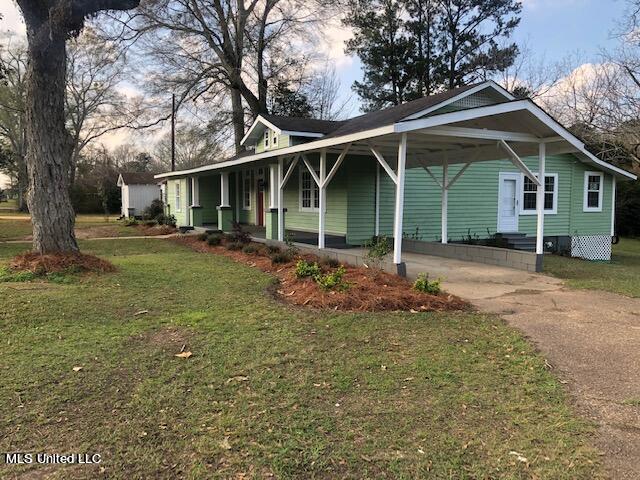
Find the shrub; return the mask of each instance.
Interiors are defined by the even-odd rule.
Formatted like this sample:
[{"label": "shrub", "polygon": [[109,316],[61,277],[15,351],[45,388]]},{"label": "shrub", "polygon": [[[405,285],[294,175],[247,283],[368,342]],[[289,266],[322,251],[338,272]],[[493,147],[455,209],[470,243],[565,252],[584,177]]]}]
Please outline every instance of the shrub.
[{"label": "shrub", "polygon": [[367,248],[367,252],[365,255],[365,259],[370,266],[381,270],[383,261],[392,250],[392,247],[387,237],[383,235],[374,237],[369,241],[365,243],[365,248]]},{"label": "shrub", "polygon": [[418,291],[423,293],[427,293],[435,295],[439,294],[441,291],[441,279],[430,281],[427,273],[421,273],[413,284],[413,288]]},{"label": "shrub", "polygon": [[133,217],[129,217],[124,220],[124,225],[127,226],[134,226],[138,225],[138,221]]},{"label": "shrub", "polygon": [[336,268],[340,266],[340,262],[336,259],[327,256],[320,258],[320,265],[330,268]]},{"label": "shrub", "polygon": [[266,245],[266,250],[269,255],[275,254],[277,253],[281,253],[281,251],[280,247],[273,245]]},{"label": "shrub", "polygon": [[149,227],[153,227],[159,224],[157,222],[156,220],[147,220],[145,221],[144,222],[144,226]]},{"label": "shrub", "polygon": [[241,242],[237,241],[233,242],[230,242],[225,245],[227,250],[234,251],[242,250],[244,246],[245,245]]},{"label": "shrub", "polygon": [[204,241],[203,242],[208,240],[209,234],[205,232],[198,234],[196,238],[200,241]]},{"label": "shrub", "polygon": [[161,214],[156,217],[156,222],[160,225],[165,225],[170,226],[175,228],[177,224],[177,221],[174,215],[169,215]]},{"label": "shrub", "polygon": [[244,230],[239,222],[232,222],[232,233],[230,236],[232,237],[232,241],[241,243],[245,244],[251,242],[251,237],[250,233]]},{"label": "shrub", "polygon": [[292,259],[290,255],[288,253],[284,252],[278,252],[270,255],[270,256],[272,263],[277,264],[282,264],[290,262]]},{"label": "shrub", "polygon": [[299,260],[296,265],[295,273],[298,278],[312,277],[314,278],[317,276],[321,275],[321,270],[318,264],[314,262],[313,264],[310,263],[304,260]]},{"label": "shrub", "polygon": [[250,244],[246,244],[242,249],[242,252],[246,254],[254,254],[258,252],[258,247],[254,245]]},{"label": "shrub", "polygon": [[334,271],[330,273],[323,275],[319,275],[314,278],[317,283],[321,287],[326,290],[335,290],[342,291],[347,290],[350,286],[343,278],[346,272],[345,267],[341,265]]},{"label": "shrub", "polygon": [[156,219],[160,215],[164,215],[164,205],[163,201],[159,199],[155,199],[143,212],[143,218],[146,220],[151,220]]},{"label": "shrub", "polygon": [[213,234],[208,236],[207,241],[208,245],[213,246],[217,246],[221,244],[221,237],[218,235]]}]

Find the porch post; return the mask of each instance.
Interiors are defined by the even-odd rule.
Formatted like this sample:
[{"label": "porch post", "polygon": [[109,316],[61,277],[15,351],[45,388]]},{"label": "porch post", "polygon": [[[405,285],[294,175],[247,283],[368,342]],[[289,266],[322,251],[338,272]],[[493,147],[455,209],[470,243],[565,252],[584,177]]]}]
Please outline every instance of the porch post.
[{"label": "porch post", "polygon": [[406,267],[402,262],[402,244],[403,222],[404,196],[405,172],[407,148],[407,133],[402,133],[399,145],[398,154],[396,194],[395,205],[394,232],[394,251],[393,260],[397,267],[399,275],[406,276]]},{"label": "porch post", "polygon": [[199,181],[198,177],[194,176],[190,178],[191,182],[191,203],[190,207],[191,215],[191,226],[197,227],[201,227],[203,225],[202,210],[199,200]]},{"label": "porch post", "polygon": [[375,206],[375,220],[374,233],[377,238],[380,234],[380,166],[379,162],[376,162],[376,183]]},{"label": "porch post", "polygon": [[325,184],[326,176],[326,149],[322,149],[320,153],[319,190],[319,218],[318,241],[318,249],[325,249],[325,221],[326,199],[326,188]]},{"label": "porch post", "polygon": [[442,188],[441,213],[441,244],[448,244],[448,191],[449,187],[448,182],[448,160],[444,158],[443,165]]},{"label": "porch post", "polygon": [[537,202],[536,200],[537,212],[536,253],[538,256],[541,270],[541,257],[544,252],[544,211],[545,189],[545,172],[546,150],[546,143],[539,143],[539,159],[538,176],[539,184],[537,187]]},{"label": "porch post", "polygon": [[616,204],[616,187],[617,189],[616,181],[616,177],[612,175],[612,202],[611,225],[611,236],[613,237],[616,235],[615,230]]},{"label": "porch post", "polygon": [[278,240],[282,242],[284,239],[284,231],[285,227],[283,205],[284,201],[283,196],[283,188],[284,166],[284,158],[280,157],[278,158],[277,181],[277,207],[278,211],[277,215],[278,227]]},{"label": "porch post", "polygon": [[229,172],[221,172],[221,202],[220,206],[225,207],[230,207],[229,200]]},{"label": "porch post", "polygon": [[269,164],[269,205],[265,215],[266,219],[265,225],[266,229],[266,239],[275,240],[278,238],[278,208],[277,210],[279,188],[277,177],[278,179],[278,164]]}]

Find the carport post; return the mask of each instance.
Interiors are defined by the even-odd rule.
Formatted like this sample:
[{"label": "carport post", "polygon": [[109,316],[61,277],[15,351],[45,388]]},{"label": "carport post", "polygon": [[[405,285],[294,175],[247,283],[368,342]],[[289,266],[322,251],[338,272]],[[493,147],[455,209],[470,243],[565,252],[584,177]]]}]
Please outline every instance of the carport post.
[{"label": "carport post", "polygon": [[398,154],[397,171],[396,175],[397,179],[396,190],[395,208],[394,229],[394,251],[393,260],[397,267],[399,275],[406,276],[406,268],[402,262],[402,244],[403,222],[404,196],[405,172],[407,148],[407,134],[403,133],[400,138]]},{"label": "carport post", "polygon": [[230,207],[229,198],[229,172],[221,172],[221,200],[220,207]]},{"label": "carport post", "polygon": [[282,242],[284,239],[284,227],[285,229],[283,206],[284,201],[283,196],[283,191],[284,163],[284,158],[279,156],[278,160],[277,181],[277,206],[278,212],[277,216],[278,226],[278,240]]},{"label": "carport post", "polygon": [[441,244],[448,244],[448,191],[449,187],[448,182],[448,160],[444,158],[443,165],[442,187],[441,216]]},{"label": "carport post", "polygon": [[539,143],[539,159],[538,176],[539,184],[537,187],[537,199],[536,203],[537,215],[536,250],[536,254],[540,257],[544,252],[544,214],[545,192],[545,172],[546,150],[546,143]]},{"label": "carport post", "polygon": [[326,199],[326,161],[327,157],[326,153],[326,149],[322,149],[320,153],[319,190],[319,218],[318,241],[318,249],[325,249],[325,221]]}]

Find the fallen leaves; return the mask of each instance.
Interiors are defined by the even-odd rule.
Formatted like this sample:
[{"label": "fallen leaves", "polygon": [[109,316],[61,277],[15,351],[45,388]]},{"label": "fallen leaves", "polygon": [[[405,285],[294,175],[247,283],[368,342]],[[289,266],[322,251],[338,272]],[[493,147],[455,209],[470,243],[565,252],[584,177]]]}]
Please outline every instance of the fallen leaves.
[{"label": "fallen leaves", "polygon": [[81,366],[74,366],[73,369],[74,372],[78,372],[82,370],[84,368]]},{"label": "fallen leaves", "polygon": [[138,316],[146,314],[150,313],[149,312],[148,310],[141,310],[139,311],[135,313],[134,312],[134,316]]},{"label": "fallen leaves", "polygon": [[175,353],[175,357],[186,359],[190,358],[193,355],[191,351],[183,351],[183,352],[176,354]]}]

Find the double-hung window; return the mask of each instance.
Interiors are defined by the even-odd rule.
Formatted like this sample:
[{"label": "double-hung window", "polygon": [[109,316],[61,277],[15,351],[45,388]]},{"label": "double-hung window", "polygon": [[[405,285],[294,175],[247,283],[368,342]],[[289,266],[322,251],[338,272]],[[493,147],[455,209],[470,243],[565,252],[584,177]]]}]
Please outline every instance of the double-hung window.
[{"label": "double-hung window", "polygon": [[271,132],[269,129],[265,129],[264,134],[264,138],[263,140],[265,149],[269,149],[271,146]]},{"label": "double-hung window", "polygon": [[602,172],[591,172],[587,171],[584,175],[584,188],[583,211],[588,212],[602,212],[603,196],[603,183],[604,177]]},{"label": "double-hung window", "polygon": [[318,211],[319,207],[319,188],[315,182],[311,174],[307,168],[300,168],[299,193],[300,191],[299,206],[299,211]]},{"label": "double-hung window", "polygon": [[176,212],[180,212],[181,210],[181,182],[182,181],[178,180],[175,185],[175,206]]},{"label": "double-hung window", "polygon": [[[522,189],[520,214],[525,215],[537,213],[537,186],[530,178],[523,174],[522,177]],[[544,189],[544,210],[545,214],[557,214],[558,185],[558,175],[554,173],[545,174]]]},{"label": "double-hung window", "polygon": [[243,210],[251,210],[251,172],[248,170],[243,172]]}]

